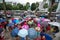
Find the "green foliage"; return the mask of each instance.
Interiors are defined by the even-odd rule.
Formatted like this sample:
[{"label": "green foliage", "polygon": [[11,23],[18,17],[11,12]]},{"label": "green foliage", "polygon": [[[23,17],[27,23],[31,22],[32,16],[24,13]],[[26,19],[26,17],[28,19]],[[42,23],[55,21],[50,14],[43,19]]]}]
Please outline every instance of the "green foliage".
[{"label": "green foliage", "polygon": [[52,11],[56,11],[58,4],[56,4],[52,7]]},{"label": "green foliage", "polygon": [[23,10],[23,5],[19,3],[18,2],[17,7],[20,9],[18,10]]},{"label": "green foliage", "polygon": [[12,8],[14,10],[18,10],[20,9],[16,6],[18,5],[13,5]]},{"label": "green foliage", "polygon": [[48,8],[48,4],[46,2],[43,7],[44,8]]},{"label": "green foliage", "polygon": [[3,5],[4,4],[0,3],[0,10],[3,10]]},{"label": "green foliage", "polygon": [[54,11],[56,11],[58,4],[55,4],[55,5],[49,8],[48,10],[49,12]]},{"label": "green foliage", "polygon": [[32,11],[36,9],[36,4],[34,3],[32,3],[31,8]]},{"label": "green foliage", "polygon": [[6,10],[12,10],[12,5],[10,4],[6,4]]},{"label": "green foliage", "polygon": [[36,7],[39,7],[39,2],[36,2]]}]

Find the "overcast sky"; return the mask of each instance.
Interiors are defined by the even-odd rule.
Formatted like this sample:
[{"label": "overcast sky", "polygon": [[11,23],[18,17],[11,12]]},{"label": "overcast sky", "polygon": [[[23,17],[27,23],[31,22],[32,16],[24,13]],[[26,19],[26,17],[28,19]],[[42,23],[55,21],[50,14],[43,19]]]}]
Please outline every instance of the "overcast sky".
[{"label": "overcast sky", "polygon": [[29,2],[31,5],[31,3],[43,1],[44,0],[4,0],[7,1],[17,2],[21,2],[19,3],[23,4],[27,2]]}]

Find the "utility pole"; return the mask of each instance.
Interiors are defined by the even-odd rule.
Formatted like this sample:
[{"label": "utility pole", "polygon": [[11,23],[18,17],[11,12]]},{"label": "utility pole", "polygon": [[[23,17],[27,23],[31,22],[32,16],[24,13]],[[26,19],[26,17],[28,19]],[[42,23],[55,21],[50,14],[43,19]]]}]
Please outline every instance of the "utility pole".
[{"label": "utility pole", "polygon": [[6,10],[6,5],[5,0],[3,0],[3,4],[4,12],[4,16],[7,17]]}]

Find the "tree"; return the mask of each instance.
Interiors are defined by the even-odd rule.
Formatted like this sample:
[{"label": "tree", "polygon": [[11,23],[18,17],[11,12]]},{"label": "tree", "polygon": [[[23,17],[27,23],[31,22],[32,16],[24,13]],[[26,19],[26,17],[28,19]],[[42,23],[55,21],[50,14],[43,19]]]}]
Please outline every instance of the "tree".
[{"label": "tree", "polygon": [[31,8],[32,11],[36,9],[36,4],[34,3],[32,3]]},{"label": "tree", "polygon": [[4,4],[0,3],[0,10],[3,10],[3,5]]},{"label": "tree", "polygon": [[3,5],[5,17],[7,18],[6,9],[6,5],[5,0],[3,0]]},{"label": "tree", "polygon": [[39,5],[39,2],[36,2],[36,6],[38,9]]},{"label": "tree", "polygon": [[30,3],[28,1],[25,6],[24,4],[23,10],[28,10],[30,6]]},{"label": "tree", "polygon": [[54,4],[52,8],[52,11],[56,11],[56,10],[58,6],[58,4]]},{"label": "tree", "polygon": [[46,2],[43,7],[44,8],[48,8],[48,4]]},{"label": "tree", "polygon": [[28,10],[30,6],[30,3],[28,1],[26,4],[26,9]]},{"label": "tree", "polygon": [[12,5],[10,4],[6,4],[6,10],[12,10]]},{"label": "tree", "polygon": [[12,8],[14,10],[19,10],[19,7],[17,5],[13,5]]},{"label": "tree", "polygon": [[19,9],[19,10],[23,10],[23,5],[19,3],[17,5]]}]

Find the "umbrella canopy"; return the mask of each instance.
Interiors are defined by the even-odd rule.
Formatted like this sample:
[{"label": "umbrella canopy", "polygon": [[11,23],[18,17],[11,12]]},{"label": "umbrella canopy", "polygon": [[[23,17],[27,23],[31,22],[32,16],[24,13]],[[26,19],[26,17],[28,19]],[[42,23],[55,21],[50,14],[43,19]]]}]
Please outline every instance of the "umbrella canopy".
[{"label": "umbrella canopy", "polygon": [[0,22],[5,22],[7,20],[3,19],[0,19]]},{"label": "umbrella canopy", "polygon": [[60,27],[60,23],[56,22],[47,22],[51,25]]},{"label": "umbrella canopy", "polygon": [[29,23],[27,24],[31,24],[29,25],[33,24],[33,20],[27,22]]},{"label": "umbrella canopy", "polygon": [[14,25],[14,23],[10,23],[6,25],[9,26],[9,27]]},{"label": "umbrella canopy", "polygon": [[38,22],[42,21],[38,18],[34,18],[33,20],[37,22]]},{"label": "umbrella canopy", "polygon": [[19,30],[20,29],[16,28],[12,30],[11,35],[13,37],[17,36],[19,31]]},{"label": "umbrella canopy", "polygon": [[52,37],[48,34],[44,33],[40,33],[41,36],[45,36],[46,40],[52,40]]},{"label": "umbrella canopy", "polygon": [[14,23],[17,24],[19,23],[19,20],[17,19],[15,19],[11,21]]},{"label": "umbrella canopy", "polygon": [[45,27],[49,26],[48,25],[48,22],[41,22],[40,24]]},{"label": "umbrella canopy", "polygon": [[37,33],[35,29],[34,28],[30,28],[28,31],[28,37],[32,39],[37,37]]},{"label": "umbrella canopy", "polygon": [[28,35],[28,31],[25,29],[21,29],[20,31],[19,29],[18,36],[22,37],[26,37]]},{"label": "umbrella canopy", "polygon": [[24,25],[23,24],[22,29],[24,29],[28,30],[29,28],[29,26],[28,25]]},{"label": "umbrella canopy", "polygon": [[46,40],[52,40],[52,38],[49,34],[45,34]]},{"label": "umbrella canopy", "polygon": [[51,22],[49,21],[51,20],[47,19],[42,20],[44,21]]}]

